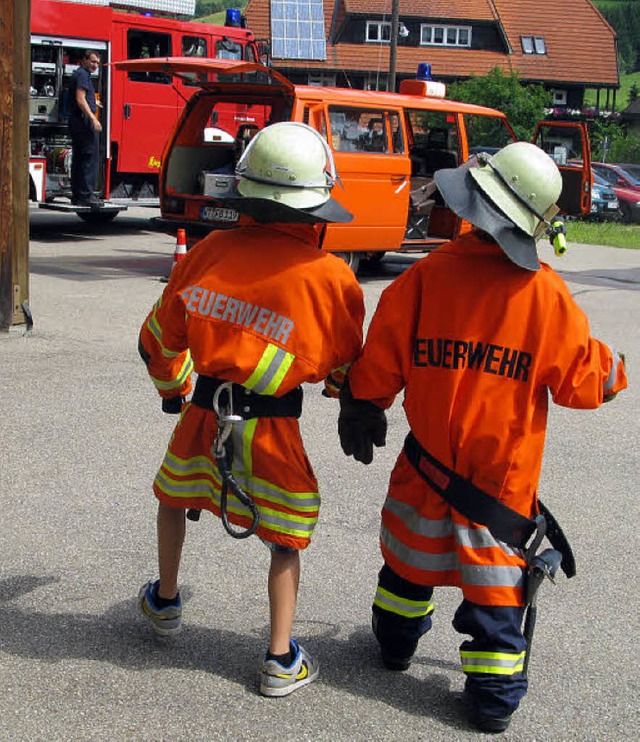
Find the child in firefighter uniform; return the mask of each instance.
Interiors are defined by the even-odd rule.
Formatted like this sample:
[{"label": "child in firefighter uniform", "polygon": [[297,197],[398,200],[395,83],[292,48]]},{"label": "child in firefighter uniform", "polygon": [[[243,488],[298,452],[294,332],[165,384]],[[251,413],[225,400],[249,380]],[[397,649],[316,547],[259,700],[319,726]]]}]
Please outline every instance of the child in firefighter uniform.
[{"label": "child in firefighter uniform", "polygon": [[[452,623],[457,632],[471,636],[460,647],[471,724],[486,732],[503,732],[528,687],[523,669],[527,647],[523,636],[525,547],[501,537],[501,513],[528,523],[539,514],[537,487],[541,467],[549,394],[556,404],[574,408],[596,408],[627,386],[623,356],[591,336],[587,319],[572,298],[564,282],[548,265],[539,263],[535,243],[555,216],[563,182],[554,161],[534,144],[516,143],[457,168],[436,171],[435,181],[448,207],[475,227],[417,262],[384,291],[369,329],[362,355],[352,366],[341,396],[339,432],[344,452],[367,464],[372,460],[372,446],[385,444],[386,422],[384,411],[402,390],[410,432],[393,471],[382,513],[380,544],[384,560],[373,605],[373,626],[385,666],[398,671],[408,668],[419,639],[431,626],[433,587],[460,586],[463,598]],[[464,494],[459,511],[446,501],[452,494]]]},{"label": "child in firefighter uniform", "polygon": [[[139,349],[167,412],[171,407],[182,413],[152,488],[159,501],[158,522],[159,579],[145,584],[139,594],[140,609],[158,634],[169,635],[179,631],[182,611],[178,586],[178,573],[185,532],[185,510],[207,510],[228,519],[228,525],[246,528],[257,523],[257,535],[271,550],[271,563],[268,581],[271,623],[270,644],[261,670],[260,691],[265,696],[284,696],[316,679],[319,665],[292,636],[300,571],[299,552],[309,545],[321,505],[316,478],[306,455],[299,429],[303,383],[324,382],[327,394],[336,398],[348,366],[361,350],[364,309],[362,289],[344,261],[318,248],[326,222],[349,222],[353,216],[329,196],[336,174],[328,144],[315,130],[303,124],[287,122],[266,127],[254,137],[237,165],[238,193],[225,203],[252,219],[237,228],[208,235],[174,266],[166,288],[142,326]],[[222,460],[215,455],[223,426],[217,414],[219,405],[227,410]],[[191,371],[199,374],[190,401],[182,403],[191,390]],[[229,483],[238,486],[248,499],[237,498]]]}]

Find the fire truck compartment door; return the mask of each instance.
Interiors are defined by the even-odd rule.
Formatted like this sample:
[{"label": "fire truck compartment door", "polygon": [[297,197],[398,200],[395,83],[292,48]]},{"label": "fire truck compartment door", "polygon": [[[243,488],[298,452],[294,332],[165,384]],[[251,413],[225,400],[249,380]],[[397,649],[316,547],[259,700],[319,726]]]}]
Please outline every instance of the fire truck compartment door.
[{"label": "fire truck compartment door", "polygon": [[562,176],[563,188],[558,203],[560,213],[572,216],[590,214],[592,181],[590,143],[586,122],[552,121],[542,121],[538,124],[532,141],[554,159]]},{"label": "fire truck compartment door", "polygon": [[121,134],[117,160],[117,172],[142,173],[146,172],[159,174],[164,147],[167,139],[183,106],[184,102],[172,84],[127,79],[123,82],[122,109],[113,113],[120,118]]},{"label": "fire truck compartment door", "polygon": [[[117,70],[160,72],[168,75],[195,74],[201,75],[218,74],[234,75],[259,72],[268,76],[270,83],[282,86],[285,90],[293,91],[294,86],[287,78],[273,69],[265,66],[258,62],[243,61],[227,59],[199,59],[188,57],[158,57],[150,59],[125,60],[113,63]],[[216,85],[220,82],[202,82],[201,87],[205,88],[209,85]]]}]

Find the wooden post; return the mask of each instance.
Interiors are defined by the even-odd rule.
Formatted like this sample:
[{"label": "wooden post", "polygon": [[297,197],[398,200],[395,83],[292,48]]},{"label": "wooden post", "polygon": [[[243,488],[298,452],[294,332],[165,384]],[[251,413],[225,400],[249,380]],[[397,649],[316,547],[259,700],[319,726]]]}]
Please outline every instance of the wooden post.
[{"label": "wooden post", "polygon": [[23,0],[0,0],[0,332],[7,332],[13,329],[25,331],[32,325],[29,307],[29,271],[28,256],[29,238],[28,177],[30,56],[30,3]]},{"label": "wooden post", "polygon": [[397,48],[399,21],[399,0],[392,0],[392,11],[390,45],[389,68],[389,76],[387,88],[390,92],[396,92],[396,80]]}]

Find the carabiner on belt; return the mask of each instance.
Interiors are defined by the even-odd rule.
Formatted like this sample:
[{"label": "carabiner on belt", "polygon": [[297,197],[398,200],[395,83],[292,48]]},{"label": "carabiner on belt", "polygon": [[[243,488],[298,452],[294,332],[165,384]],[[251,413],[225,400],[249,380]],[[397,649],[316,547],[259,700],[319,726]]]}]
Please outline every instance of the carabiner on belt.
[{"label": "carabiner on belt", "polygon": [[[222,523],[228,534],[235,538],[240,539],[249,537],[256,531],[259,524],[259,511],[253,500],[240,486],[232,474],[230,463],[232,455],[230,437],[234,423],[241,422],[243,418],[233,413],[233,382],[225,382],[216,389],[213,398],[213,408],[216,415],[218,430],[211,451],[217,462],[221,477],[220,509]],[[242,505],[250,510],[252,519],[251,525],[247,529],[237,530],[231,525],[228,519],[228,506],[227,501],[229,489]],[[226,394],[226,401],[222,396]]]}]

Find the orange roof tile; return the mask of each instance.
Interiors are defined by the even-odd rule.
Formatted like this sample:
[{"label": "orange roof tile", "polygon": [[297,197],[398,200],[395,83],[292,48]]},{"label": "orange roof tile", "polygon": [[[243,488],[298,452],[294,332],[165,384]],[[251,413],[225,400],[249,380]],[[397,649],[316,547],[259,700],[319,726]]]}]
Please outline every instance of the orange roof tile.
[{"label": "orange roof tile", "polygon": [[[398,74],[412,74],[420,61],[431,62],[433,76],[448,79],[487,74],[494,67],[517,71],[524,80],[563,83],[575,83],[587,86],[619,86],[615,42],[615,33],[589,0],[565,0],[561,4],[555,0],[400,0],[400,15],[436,18],[492,21],[497,13],[513,51],[511,55],[498,52],[440,47],[409,47],[402,45],[397,48],[396,70]],[[291,60],[273,60],[273,66],[278,69],[344,70],[348,72],[388,70],[389,45],[343,43],[335,45],[327,44],[327,61]],[[250,0],[245,12],[251,29],[258,39],[270,39],[270,0]],[[391,8],[391,0],[339,0],[339,18],[344,18],[346,12],[381,14],[380,8]],[[545,37],[547,55],[526,55],[522,52],[521,35]],[[333,0],[324,0],[326,34],[329,34],[334,6]]]},{"label": "orange roof tile", "polygon": [[[619,81],[615,43],[615,33],[602,16],[588,0],[566,0],[560,3],[555,0],[493,0],[513,50],[512,63],[524,79],[580,83],[618,85]],[[523,53],[520,38],[524,36],[544,36],[547,55],[528,55]]]},{"label": "orange roof tile", "polygon": [[[400,15],[430,18],[494,20],[495,16],[489,0],[399,0]],[[392,9],[392,0],[343,0],[347,13],[360,14],[382,14],[391,15]]]},{"label": "orange roof tile", "polygon": [[[461,53],[452,54],[451,50],[435,47],[427,49],[423,47],[399,47],[397,51],[396,68],[398,73],[411,74],[416,73],[418,62],[431,62],[433,78],[452,77],[464,77],[470,74],[483,75],[495,67],[508,68],[508,59],[505,55],[495,52],[467,50]],[[290,69],[330,69],[352,71],[378,71],[385,73],[389,68],[389,45],[380,45],[372,49],[370,45],[350,44],[340,44],[327,47],[327,60],[322,62],[305,60],[282,60],[278,65]]]}]

